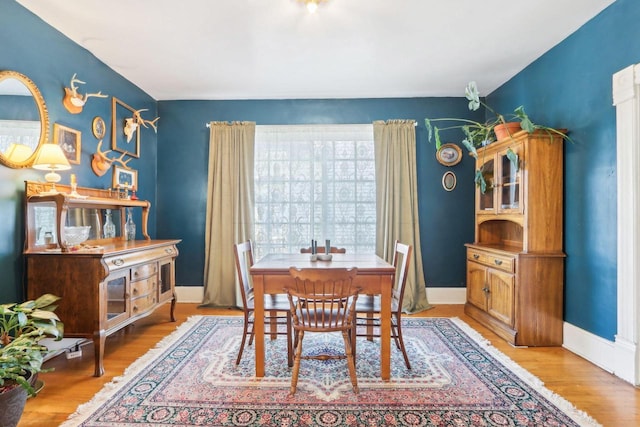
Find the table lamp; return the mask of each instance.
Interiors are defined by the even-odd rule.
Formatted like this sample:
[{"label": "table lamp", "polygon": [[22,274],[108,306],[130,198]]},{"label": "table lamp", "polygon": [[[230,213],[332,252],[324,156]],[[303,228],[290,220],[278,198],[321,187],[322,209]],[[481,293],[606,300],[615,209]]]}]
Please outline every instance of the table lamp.
[{"label": "table lamp", "polygon": [[51,183],[52,187],[50,191],[46,192],[48,194],[57,194],[55,183],[60,182],[61,176],[55,171],[72,169],[60,146],[56,144],[48,143],[41,146],[32,167],[39,170],[46,170],[50,172],[45,175],[46,182]]}]

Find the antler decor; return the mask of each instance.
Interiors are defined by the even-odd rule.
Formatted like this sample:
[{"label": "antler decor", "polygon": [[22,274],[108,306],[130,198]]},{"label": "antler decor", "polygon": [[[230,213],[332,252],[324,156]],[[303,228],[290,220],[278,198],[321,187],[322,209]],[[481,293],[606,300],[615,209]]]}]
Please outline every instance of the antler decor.
[{"label": "antler decor", "polygon": [[110,158],[106,155],[113,150],[101,151],[102,140],[100,140],[97,146],[96,151],[93,155],[91,164],[93,172],[98,176],[103,176],[109,169],[113,162],[121,164],[125,169],[130,169],[126,164],[132,159],[123,160],[126,153],[122,153],[121,157],[115,158]]},{"label": "antler decor", "polygon": [[88,93],[83,96],[78,91],[76,84],[85,84],[85,82],[80,80],[76,77],[76,73],[74,73],[70,82],[70,88],[65,87],[65,95],[63,99],[63,104],[68,111],[73,114],[77,114],[81,112],[85,103],[86,103],[89,97],[99,97],[104,98],[108,96],[100,92],[94,93]]},{"label": "antler decor", "polygon": [[156,123],[159,119],[159,116],[152,120],[146,120],[141,117],[141,112],[149,110],[147,109],[140,109],[134,111],[131,118],[126,118],[123,130],[127,138],[127,142],[130,142],[139,126],[140,125],[146,128],[150,125],[154,130],[157,134],[157,127]]}]

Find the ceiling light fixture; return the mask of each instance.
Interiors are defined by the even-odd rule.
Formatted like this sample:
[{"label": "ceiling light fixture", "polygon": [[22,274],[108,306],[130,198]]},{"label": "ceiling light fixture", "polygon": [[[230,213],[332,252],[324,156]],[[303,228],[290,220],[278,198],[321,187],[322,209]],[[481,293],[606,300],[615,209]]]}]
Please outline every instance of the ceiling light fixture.
[{"label": "ceiling light fixture", "polygon": [[314,13],[317,9],[319,4],[328,1],[326,0],[299,0],[299,1],[304,3],[308,9],[309,13]]}]

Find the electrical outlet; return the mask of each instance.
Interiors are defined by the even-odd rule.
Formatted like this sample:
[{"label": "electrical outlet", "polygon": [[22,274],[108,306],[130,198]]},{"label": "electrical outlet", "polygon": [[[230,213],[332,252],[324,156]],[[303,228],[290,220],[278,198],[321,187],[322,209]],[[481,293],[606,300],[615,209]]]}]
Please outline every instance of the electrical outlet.
[{"label": "electrical outlet", "polygon": [[82,351],[83,350],[79,349],[78,350],[66,352],[66,357],[67,359],[78,358],[82,356]]}]

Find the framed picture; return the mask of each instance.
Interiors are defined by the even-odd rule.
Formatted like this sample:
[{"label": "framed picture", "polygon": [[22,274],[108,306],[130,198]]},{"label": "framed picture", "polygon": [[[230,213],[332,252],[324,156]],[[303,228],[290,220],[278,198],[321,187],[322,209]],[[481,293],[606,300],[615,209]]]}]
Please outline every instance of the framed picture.
[{"label": "framed picture", "polygon": [[127,119],[132,119],[135,112],[133,108],[114,97],[112,99],[112,149],[136,158],[140,157],[140,130],[127,125]]},{"label": "framed picture", "polygon": [[460,147],[455,144],[451,143],[447,143],[442,145],[436,153],[436,158],[441,165],[449,166],[453,166],[459,163],[462,159],[462,151]]},{"label": "framed picture", "polygon": [[442,180],[442,184],[443,188],[447,191],[451,191],[456,187],[457,179],[455,173],[452,171],[448,171],[443,174]]},{"label": "framed picture", "polygon": [[98,116],[93,119],[92,126],[92,131],[94,135],[97,139],[103,139],[105,135],[106,131],[106,128],[104,120],[100,117]]},{"label": "framed picture", "polygon": [[53,138],[53,142],[61,147],[70,164],[80,164],[81,158],[80,156],[81,152],[81,132],[77,130],[55,123],[53,131],[54,133]]},{"label": "framed picture", "polygon": [[127,169],[120,166],[114,165],[113,169],[112,188],[125,188],[132,189],[133,187],[137,188],[137,171],[131,169]]}]

